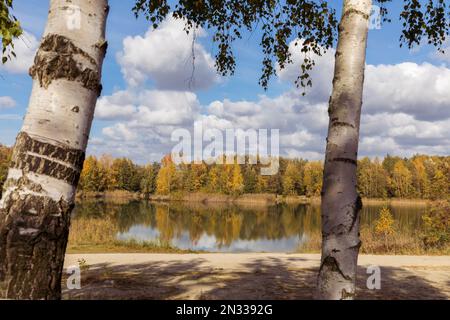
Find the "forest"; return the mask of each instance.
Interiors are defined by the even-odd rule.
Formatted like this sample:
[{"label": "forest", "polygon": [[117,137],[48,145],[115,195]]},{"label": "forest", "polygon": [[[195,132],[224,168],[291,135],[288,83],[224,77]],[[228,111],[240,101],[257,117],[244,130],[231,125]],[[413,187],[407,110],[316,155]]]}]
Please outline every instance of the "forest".
[{"label": "forest", "polygon": [[[77,190],[87,192],[99,192],[121,190],[149,195],[154,194],[193,193],[198,192],[233,195],[260,193],[267,193],[290,196],[319,197],[322,188],[323,166],[322,161],[310,161],[302,159],[280,158],[280,169],[275,176],[261,176],[259,164],[230,165],[185,164],[175,165],[169,156],[164,157],[160,163],[151,163],[144,165],[139,165],[126,158],[114,158],[108,154],[100,157],[88,156],[85,161]],[[445,199],[450,196],[449,184],[450,176],[450,157],[419,155],[408,158],[388,155],[383,159],[371,159],[367,157],[358,160],[358,191],[362,198],[374,198],[431,199]],[[11,149],[0,145],[0,186],[5,182]]]}]

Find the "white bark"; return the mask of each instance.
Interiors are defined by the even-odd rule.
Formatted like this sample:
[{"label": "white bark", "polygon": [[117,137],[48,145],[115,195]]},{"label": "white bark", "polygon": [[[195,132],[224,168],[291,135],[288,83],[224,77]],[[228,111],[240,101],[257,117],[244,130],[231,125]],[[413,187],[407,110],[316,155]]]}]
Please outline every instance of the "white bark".
[{"label": "white bark", "polygon": [[103,61],[106,51],[105,31],[107,14],[109,9],[107,0],[51,0],[47,24],[40,47],[30,72],[34,80],[28,110],[14,148],[12,161],[0,206],[0,277],[9,298],[60,298],[60,281],[71,211],[87,145],[96,103],[101,90],[100,80]]},{"label": "white bark", "polygon": [[322,195],[322,259],[318,278],[317,299],[353,299],[355,295],[356,275],[358,254],[361,243],[359,237],[359,215],[361,207],[361,200],[356,190],[357,176],[357,159],[366,52],[368,29],[368,21],[372,4],[372,0],[344,0],[342,19],[339,28],[339,39],[336,53],[335,72],[333,83],[333,91],[330,101],[329,111],[330,121],[328,132]]}]

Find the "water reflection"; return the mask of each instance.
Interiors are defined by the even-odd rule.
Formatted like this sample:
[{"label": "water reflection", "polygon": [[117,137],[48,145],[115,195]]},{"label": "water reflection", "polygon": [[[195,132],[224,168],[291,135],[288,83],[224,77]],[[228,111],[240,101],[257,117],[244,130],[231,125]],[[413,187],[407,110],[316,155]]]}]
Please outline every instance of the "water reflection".
[{"label": "water reflection", "polygon": [[[117,239],[126,240],[153,241],[157,240],[169,243],[173,246],[182,249],[203,250],[217,252],[293,252],[301,244],[308,241],[308,235],[320,231],[320,207],[313,205],[280,205],[266,206],[244,205],[239,206],[222,203],[207,205],[200,203],[154,203],[135,201],[123,204],[95,202],[84,202],[77,204],[74,214],[74,222],[86,219],[106,219],[111,222]],[[425,207],[403,206],[393,206],[391,209],[400,230],[413,230],[419,227]],[[381,206],[377,205],[364,206],[361,218],[361,224],[371,224],[377,217]]]}]

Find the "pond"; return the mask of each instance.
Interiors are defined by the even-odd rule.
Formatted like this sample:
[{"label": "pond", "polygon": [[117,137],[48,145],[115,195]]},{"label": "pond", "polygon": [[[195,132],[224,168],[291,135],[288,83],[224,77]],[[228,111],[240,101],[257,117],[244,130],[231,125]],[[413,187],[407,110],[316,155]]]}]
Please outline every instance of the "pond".
[{"label": "pond", "polygon": [[[89,239],[107,239],[104,233],[117,240],[129,240],[158,242],[167,243],[179,249],[215,252],[293,252],[311,239],[313,235],[320,235],[320,206],[300,204],[296,205],[236,205],[223,203],[209,204],[185,202],[155,203],[144,201],[133,201],[125,203],[97,202],[84,201],[77,204],[73,214],[72,223],[83,227],[72,228],[71,232],[82,233],[78,238]],[[421,205],[404,204],[388,206],[393,214],[399,232],[412,232],[420,227],[422,214],[426,212],[426,206]],[[383,205],[365,205],[362,211],[361,224],[366,225],[373,223]],[[90,228],[99,221],[104,228]]]}]

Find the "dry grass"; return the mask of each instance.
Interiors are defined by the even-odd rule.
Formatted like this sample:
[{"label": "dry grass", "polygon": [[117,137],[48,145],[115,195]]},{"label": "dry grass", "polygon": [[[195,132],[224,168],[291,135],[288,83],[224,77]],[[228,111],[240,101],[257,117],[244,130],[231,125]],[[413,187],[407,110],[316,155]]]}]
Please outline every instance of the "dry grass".
[{"label": "dry grass", "polygon": [[[440,248],[425,248],[425,247],[418,233],[404,231],[400,232],[397,231],[392,234],[385,237],[381,236],[375,232],[374,227],[370,227],[366,225],[361,227],[361,235],[362,245],[360,251],[363,254],[375,254],[398,255],[450,255],[450,245]],[[307,235],[308,240],[297,249],[297,253],[320,253],[322,239],[320,231],[315,232]]]},{"label": "dry grass", "polygon": [[116,236],[118,232],[117,226],[110,218],[97,219],[93,218],[89,219],[76,219],[72,221],[67,250],[67,253],[121,253],[125,252],[130,253],[193,253],[193,251],[179,249],[172,247],[169,243],[160,241],[151,242],[147,241],[126,240],[126,241],[117,240]]},{"label": "dry grass", "polygon": [[77,200],[85,200],[83,199],[92,200],[100,200],[107,201],[111,203],[120,204],[125,204],[132,200],[137,200],[141,199],[141,195],[139,193],[131,192],[123,190],[112,190],[114,191],[98,192],[81,192],[77,194]]},{"label": "dry grass", "polygon": [[430,204],[430,200],[422,199],[412,199],[390,198],[382,199],[374,198],[364,198],[362,199],[363,205],[381,205],[402,206],[427,206]]}]

